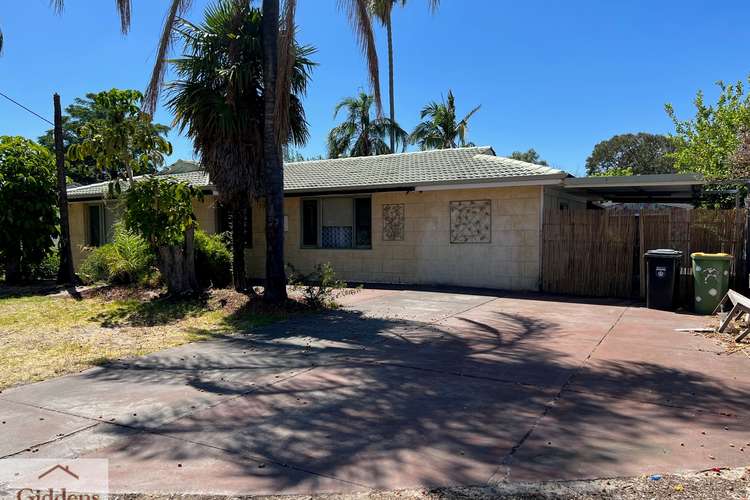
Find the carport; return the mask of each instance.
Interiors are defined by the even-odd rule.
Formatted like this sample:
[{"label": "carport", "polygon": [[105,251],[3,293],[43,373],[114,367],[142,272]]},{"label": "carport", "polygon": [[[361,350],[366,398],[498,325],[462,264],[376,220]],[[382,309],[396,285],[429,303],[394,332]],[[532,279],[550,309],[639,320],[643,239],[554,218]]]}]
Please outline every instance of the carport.
[{"label": "carport", "polygon": [[569,207],[551,205],[545,208],[542,228],[541,287],[544,292],[586,296],[632,298],[645,297],[645,263],[642,257],[646,249],[673,248],[682,252],[681,272],[685,275],[684,286],[680,287],[682,301],[687,305],[691,304],[692,289],[690,253],[695,252],[726,252],[736,257],[732,267],[732,287],[745,288],[747,269],[743,257],[746,253],[748,218],[746,209],[719,210],[696,208],[706,181],[698,174],[665,174],[659,175],[565,178],[558,189],[563,199],[574,200]]},{"label": "carport", "polygon": [[616,203],[687,203],[692,204],[697,200],[705,181],[700,174],[662,174],[658,175],[616,176],[569,178],[563,179],[563,188],[568,194],[594,201],[608,201]]}]

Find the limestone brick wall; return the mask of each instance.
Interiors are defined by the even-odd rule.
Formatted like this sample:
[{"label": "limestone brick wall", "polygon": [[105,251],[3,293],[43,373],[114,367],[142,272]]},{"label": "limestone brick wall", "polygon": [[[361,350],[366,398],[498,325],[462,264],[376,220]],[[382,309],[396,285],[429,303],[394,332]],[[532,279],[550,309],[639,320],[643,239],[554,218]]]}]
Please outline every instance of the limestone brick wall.
[{"label": "limestone brick wall", "polygon": [[[330,262],[340,278],[350,281],[435,285],[449,285],[517,290],[537,290],[539,281],[539,259],[541,186],[503,188],[373,193],[372,198],[372,249],[319,249],[301,248],[300,197],[285,198],[286,233],[285,244],[285,260],[306,273],[317,263]],[[491,233],[488,243],[451,243],[450,203],[456,201],[476,201],[489,200],[491,209]],[[264,274],[264,213],[261,205],[253,210],[253,248],[248,250],[247,266],[250,276],[261,278]],[[403,239],[398,241],[383,241],[383,205],[403,204],[405,217]]]}]

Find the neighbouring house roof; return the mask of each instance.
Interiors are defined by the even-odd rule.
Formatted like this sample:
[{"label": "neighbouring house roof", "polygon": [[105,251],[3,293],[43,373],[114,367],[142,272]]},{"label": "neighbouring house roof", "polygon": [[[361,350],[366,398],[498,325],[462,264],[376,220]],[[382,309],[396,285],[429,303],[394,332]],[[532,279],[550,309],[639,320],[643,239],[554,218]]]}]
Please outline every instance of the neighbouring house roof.
[{"label": "neighbouring house roof", "polygon": [[[560,179],[569,176],[564,171],[548,167],[497,156],[490,146],[412,152],[373,156],[294,162],[285,164],[284,189],[286,193],[304,193],[388,189],[411,189],[441,186],[490,184],[523,181],[533,184],[548,179]],[[180,160],[160,174],[180,180],[185,180],[198,187],[211,187],[210,181],[197,162]],[[105,195],[108,191],[108,181],[67,190],[71,200]]]}]

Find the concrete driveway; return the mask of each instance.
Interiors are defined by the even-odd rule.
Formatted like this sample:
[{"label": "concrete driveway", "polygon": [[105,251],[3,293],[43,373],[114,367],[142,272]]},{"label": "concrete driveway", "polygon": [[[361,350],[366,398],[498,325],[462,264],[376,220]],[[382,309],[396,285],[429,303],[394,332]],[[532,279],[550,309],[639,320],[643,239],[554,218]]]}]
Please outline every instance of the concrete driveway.
[{"label": "concrete driveway", "polygon": [[346,307],[324,315],[300,317],[245,336],[193,344],[115,365],[6,391],[0,395],[0,457],[108,457],[112,492],[248,494],[335,492],[455,485],[482,485],[504,481],[603,478],[749,464],[750,360],[745,354],[725,355],[713,341],[674,329],[705,324],[704,318],[657,311],[606,301],[588,303],[533,296],[496,296],[440,292],[367,290],[345,298]]}]

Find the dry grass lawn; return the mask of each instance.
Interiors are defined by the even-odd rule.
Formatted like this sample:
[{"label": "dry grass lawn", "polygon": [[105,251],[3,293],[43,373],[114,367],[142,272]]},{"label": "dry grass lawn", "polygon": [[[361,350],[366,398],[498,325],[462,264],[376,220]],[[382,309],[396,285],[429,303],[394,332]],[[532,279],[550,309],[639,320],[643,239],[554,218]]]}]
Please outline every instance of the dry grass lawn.
[{"label": "dry grass lawn", "polygon": [[187,343],[208,339],[217,336],[246,332],[284,317],[284,311],[267,311],[243,295],[226,290],[214,291],[201,298],[177,301],[158,299],[133,290],[113,289],[76,299],[67,294],[40,296],[0,297],[0,390],[17,385],[24,384],[78,371],[114,360],[142,355]]}]

